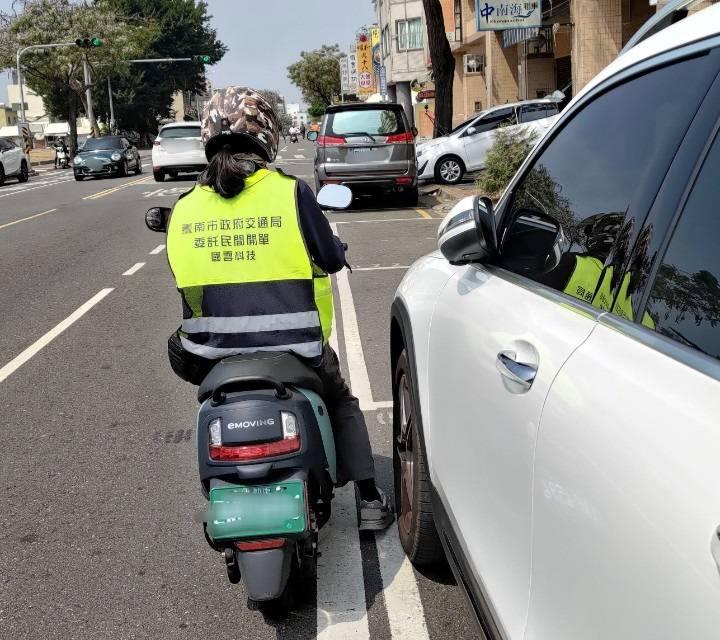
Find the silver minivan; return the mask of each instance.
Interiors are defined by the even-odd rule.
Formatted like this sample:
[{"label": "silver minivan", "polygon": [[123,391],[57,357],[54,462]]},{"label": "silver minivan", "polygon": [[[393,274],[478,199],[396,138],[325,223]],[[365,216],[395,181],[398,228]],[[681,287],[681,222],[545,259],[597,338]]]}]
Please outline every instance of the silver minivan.
[{"label": "silver minivan", "polygon": [[407,118],[401,105],[394,103],[351,103],[329,106],[322,122],[319,134],[311,133],[309,139],[317,141],[315,164],[316,188],[320,188],[326,184],[344,184],[351,188],[354,194],[377,193],[394,193],[400,196],[406,206],[416,206],[418,197],[417,172],[415,156],[415,137],[418,131],[409,125]]}]

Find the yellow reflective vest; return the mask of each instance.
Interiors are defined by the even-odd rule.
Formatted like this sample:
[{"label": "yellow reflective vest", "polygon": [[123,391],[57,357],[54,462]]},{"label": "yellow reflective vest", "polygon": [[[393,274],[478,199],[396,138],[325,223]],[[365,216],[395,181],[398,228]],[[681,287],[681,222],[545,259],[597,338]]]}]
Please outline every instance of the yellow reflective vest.
[{"label": "yellow reflective vest", "polygon": [[183,301],[183,321],[179,335],[185,349],[202,357],[214,359],[258,351],[288,351],[306,358],[318,358],[330,336],[333,316],[332,290],[329,276],[313,264],[302,235],[297,207],[295,179],[267,169],[261,169],[247,178],[244,190],[233,199],[225,199],[206,186],[196,186],[176,203],[169,222],[167,236],[167,256]]}]

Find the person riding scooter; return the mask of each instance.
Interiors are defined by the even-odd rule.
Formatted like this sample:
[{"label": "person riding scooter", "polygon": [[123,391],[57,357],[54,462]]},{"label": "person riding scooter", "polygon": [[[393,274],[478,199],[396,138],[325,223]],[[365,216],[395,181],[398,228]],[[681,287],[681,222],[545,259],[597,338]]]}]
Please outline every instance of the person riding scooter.
[{"label": "person riding scooter", "polygon": [[59,138],[54,145],[55,154],[54,163],[54,168],[57,169],[59,164],[61,168],[65,168],[69,166],[69,155],[68,148],[65,142],[64,138]]},{"label": "person riding scooter", "polygon": [[298,141],[299,130],[297,127],[293,126],[290,129],[290,141],[295,144],[299,142]]},{"label": "person riding scooter", "polygon": [[253,89],[230,86],[215,93],[205,108],[201,129],[208,165],[195,186],[175,203],[167,228],[167,256],[182,299],[183,325],[168,340],[169,361],[177,376],[198,386],[220,360],[243,353],[284,351],[295,354],[312,367],[321,379],[335,438],[338,463],[337,486],[355,480],[361,498],[360,529],[379,530],[388,526],[394,517],[386,496],[375,484],[373,458],[366,425],[357,399],[352,394],[341,374],[338,356],[329,345],[333,311],[332,292],[328,274],[340,271],[346,263],[344,246],[332,231],[309,186],[301,180],[268,168],[277,155],[281,125],[272,106]]}]

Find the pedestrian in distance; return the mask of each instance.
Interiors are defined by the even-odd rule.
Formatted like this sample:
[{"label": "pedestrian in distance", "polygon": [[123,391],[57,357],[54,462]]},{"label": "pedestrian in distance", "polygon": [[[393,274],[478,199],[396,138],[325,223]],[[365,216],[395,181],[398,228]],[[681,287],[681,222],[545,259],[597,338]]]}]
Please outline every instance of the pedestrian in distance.
[{"label": "pedestrian in distance", "polygon": [[304,141],[306,138],[306,127],[304,123],[305,122],[302,122],[300,128],[300,133]]},{"label": "pedestrian in distance", "polygon": [[[385,529],[395,517],[386,495],[376,486],[373,457],[367,428],[360,406],[342,376],[338,356],[329,343],[333,313],[332,290],[329,275],[346,267],[345,246],[334,234],[310,187],[304,181],[268,167],[277,157],[281,125],[273,108],[256,90],[231,86],[215,93],[204,110],[201,129],[208,165],[193,189],[176,201],[167,229],[167,256],[183,301],[183,326],[168,339],[169,360],[176,375],[198,386],[219,360],[243,353],[286,350],[305,361],[321,379],[334,434],[338,463],[337,486],[354,481],[360,494],[360,529],[373,530]],[[238,327],[231,333],[214,329],[207,319],[222,319],[224,326]],[[213,233],[193,236],[192,231],[201,226]],[[295,326],[298,316],[314,318]],[[304,280],[297,274],[309,274]]]}]

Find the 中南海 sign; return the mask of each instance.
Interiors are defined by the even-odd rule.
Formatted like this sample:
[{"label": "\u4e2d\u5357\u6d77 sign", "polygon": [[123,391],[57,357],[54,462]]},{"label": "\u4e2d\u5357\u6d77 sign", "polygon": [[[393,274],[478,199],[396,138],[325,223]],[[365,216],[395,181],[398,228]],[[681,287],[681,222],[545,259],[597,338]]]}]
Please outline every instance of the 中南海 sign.
[{"label": "\u4e2d\u5357\u6d77 sign", "polygon": [[506,0],[476,0],[476,25],[478,31],[491,30],[501,30],[531,27],[540,27],[542,19],[542,11],[541,0],[510,1]]}]

